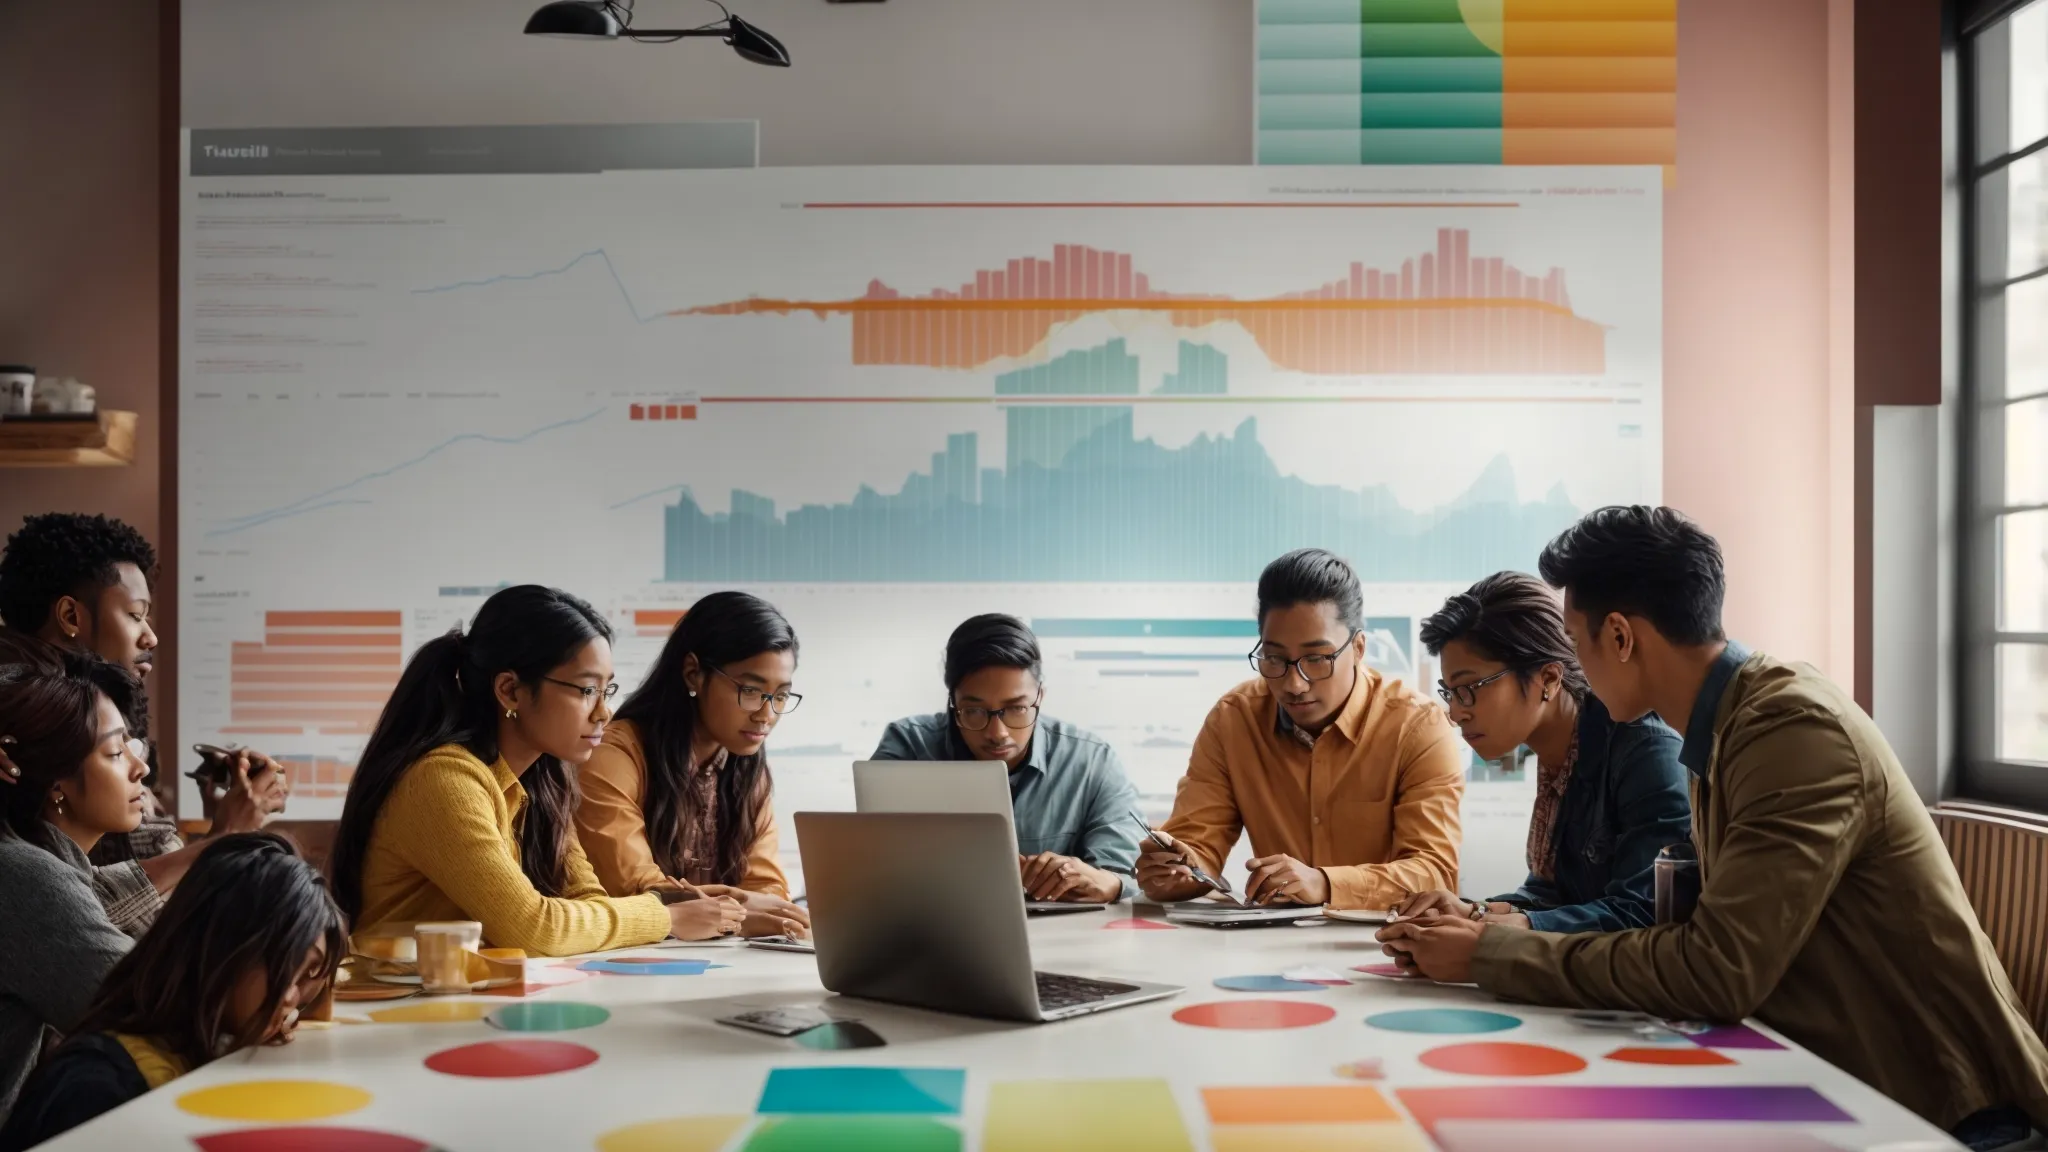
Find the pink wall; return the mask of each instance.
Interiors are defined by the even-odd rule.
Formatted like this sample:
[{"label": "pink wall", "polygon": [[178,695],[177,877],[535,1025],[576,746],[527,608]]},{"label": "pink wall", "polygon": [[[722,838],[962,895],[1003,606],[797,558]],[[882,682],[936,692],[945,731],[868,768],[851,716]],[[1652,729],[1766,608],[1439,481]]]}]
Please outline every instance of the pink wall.
[{"label": "pink wall", "polygon": [[159,4],[154,0],[108,0],[89,4],[0,3],[0,362],[35,364],[42,372],[75,377],[96,388],[102,406],[140,412],[138,460],[126,469],[0,470],[0,535],[14,530],[25,513],[56,510],[100,512],[123,518],[155,538],[158,524],[159,240]]},{"label": "pink wall", "polygon": [[1728,630],[1753,646],[1816,664],[1837,677],[1849,677],[1846,616],[1838,620],[1833,609],[1849,596],[1848,533],[1834,531],[1853,477],[1838,426],[1848,398],[1831,381],[1831,255],[1830,6],[1827,0],[1688,0],[1680,5],[1679,177],[1667,200],[1665,311],[1665,500],[1701,521],[1724,545],[1729,568]]}]

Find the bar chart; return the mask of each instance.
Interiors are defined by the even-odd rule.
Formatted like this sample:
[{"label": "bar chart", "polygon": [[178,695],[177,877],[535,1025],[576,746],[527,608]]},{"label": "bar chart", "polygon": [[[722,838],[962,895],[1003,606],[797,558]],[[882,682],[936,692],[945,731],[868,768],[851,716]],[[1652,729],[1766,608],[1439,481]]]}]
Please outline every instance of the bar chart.
[{"label": "bar chart", "polygon": [[230,645],[230,721],[221,731],[231,736],[368,735],[399,676],[404,652],[400,611],[270,611],[265,613],[263,639],[255,642],[236,641]]},{"label": "bar chart", "polygon": [[1161,290],[1123,253],[1077,244],[1055,244],[1052,258],[1019,257],[998,268],[977,270],[972,281],[910,296],[876,278],[859,297],[833,300],[756,297],[677,310],[675,316],[794,315],[851,317],[853,364],[971,369],[1040,352],[1055,332],[1094,314],[1128,312],[1161,314],[1176,329],[1192,331],[1225,324],[1244,328],[1275,368],[1314,374],[1600,374],[1606,370],[1606,326],[1574,313],[1563,268],[1527,273],[1499,257],[1473,254],[1469,228],[1438,228],[1435,249],[1405,259],[1398,268],[1372,268],[1353,260],[1345,274],[1311,288],[1262,299]]},{"label": "bar chart", "polygon": [[1676,169],[1677,0],[1258,0],[1257,157],[1260,164],[1662,165],[1669,183]]}]

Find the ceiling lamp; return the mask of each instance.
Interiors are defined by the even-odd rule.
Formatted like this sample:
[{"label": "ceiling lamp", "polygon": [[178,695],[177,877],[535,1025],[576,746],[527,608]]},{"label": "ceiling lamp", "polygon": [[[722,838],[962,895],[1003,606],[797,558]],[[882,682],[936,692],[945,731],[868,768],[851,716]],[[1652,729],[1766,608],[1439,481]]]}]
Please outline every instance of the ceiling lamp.
[{"label": "ceiling lamp", "polygon": [[729,12],[719,0],[710,0],[720,8],[724,18],[690,29],[643,29],[633,26],[633,0],[554,0],[535,11],[525,26],[525,34],[575,40],[628,40],[653,43],[668,43],[687,38],[718,38],[730,46],[741,57],[758,64],[787,68],[791,61],[787,50],[779,40]]}]

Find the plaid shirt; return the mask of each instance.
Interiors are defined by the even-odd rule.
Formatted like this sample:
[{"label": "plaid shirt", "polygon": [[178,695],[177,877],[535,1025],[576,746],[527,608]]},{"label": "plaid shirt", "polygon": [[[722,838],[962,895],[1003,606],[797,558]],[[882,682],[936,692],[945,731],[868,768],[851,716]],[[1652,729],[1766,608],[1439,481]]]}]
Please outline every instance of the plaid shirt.
[{"label": "plaid shirt", "polygon": [[110,921],[128,937],[139,939],[153,924],[165,903],[165,897],[155,887],[137,861],[92,868],[91,884]]}]

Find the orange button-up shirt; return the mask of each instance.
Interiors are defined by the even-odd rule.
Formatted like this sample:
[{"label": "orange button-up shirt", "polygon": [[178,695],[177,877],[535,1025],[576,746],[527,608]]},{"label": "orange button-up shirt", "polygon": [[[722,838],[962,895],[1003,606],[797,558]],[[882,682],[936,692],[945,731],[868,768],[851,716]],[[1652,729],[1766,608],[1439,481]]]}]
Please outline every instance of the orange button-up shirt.
[{"label": "orange button-up shirt", "polygon": [[1255,678],[1226,694],[1212,709],[1196,742],[1166,830],[1214,874],[1223,866],[1241,831],[1248,831],[1256,856],[1287,855],[1322,870],[1328,878],[1332,908],[1389,908],[1413,891],[1456,889],[1462,794],[1470,754],[1442,710],[1398,681],[1387,683],[1371,669],[1362,669],[1340,713],[1311,743],[1283,719],[1267,681]]}]

